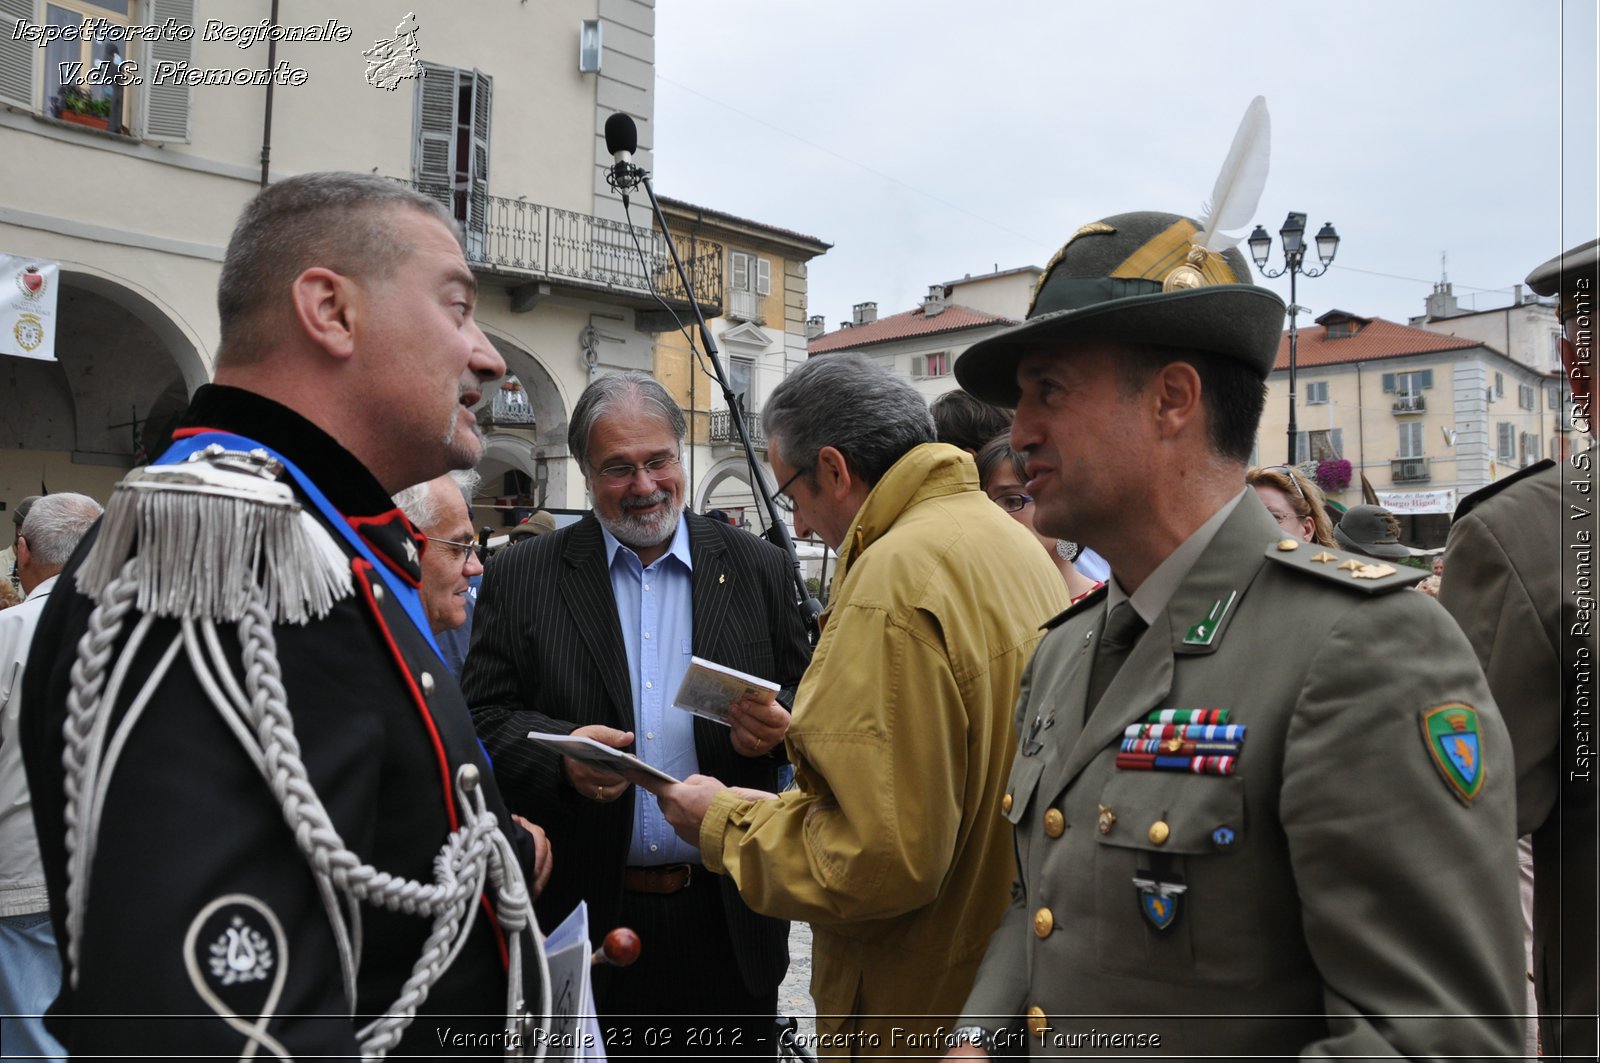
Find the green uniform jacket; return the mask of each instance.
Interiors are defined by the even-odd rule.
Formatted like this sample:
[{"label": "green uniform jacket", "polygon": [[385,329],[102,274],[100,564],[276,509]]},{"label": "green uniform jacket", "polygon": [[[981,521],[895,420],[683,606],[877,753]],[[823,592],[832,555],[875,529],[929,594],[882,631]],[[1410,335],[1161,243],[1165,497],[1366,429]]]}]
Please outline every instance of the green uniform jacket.
[{"label": "green uniform jacket", "polygon": [[[1519,833],[1533,835],[1535,872],[1534,969],[1544,1054],[1593,1059],[1596,1053],[1597,965],[1597,792],[1593,760],[1595,635],[1593,625],[1594,498],[1563,487],[1567,479],[1593,481],[1594,450],[1573,457],[1570,470],[1546,461],[1496,483],[1463,501],[1452,527],[1439,601],[1456,619],[1477,652],[1511,734],[1516,763]],[[1550,1018],[1560,1012],[1569,1017],[1558,1025]]]},{"label": "green uniform jacket", "polygon": [[[1353,556],[1305,544],[1282,554],[1272,546],[1282,535],[1263,508],[1246,498],[1231,513],[1156,621],[1131,651],[1088,726],[1081,726],[1090,666],[1105,613],[1104,594],[1087,599],[1053,626],[1030,665],[1017,715],[1023,744],[1009,781],[1022,888],[992,940],[962,1022],[1017,1030],[1026,1015],[1049,1032],[1026,1037],[1034,1053],[1251,1056],[1510,1055],[1519,1051],[1522,974],[1510,747],[1471,648],[1434,599],[1402,589],[1407,579],[1361,580],[1337,566]],[[1231,722],[1248,725],[1236,773],[1230,776],[1120,770],[1113,765],[1126,727],[1163,708],[1227,708]],[[1425,739],[1422,713],[1456,703],[1477,712],[1480,787],[1470,804],[1455,792]],[[1158,932],[1134,879],[1183,885],[1174,922]],[[1038,752],[1026,753],[1036,718]],[[1195,631],[1222,604],[1221,620]]]},{"label": "green uniform jacket", "polygon": [[775,800],[747,802],[728,792],[715,799],[701,825],[700,847],[706,867],[732,876],[751,909],[780,918],[809,920],[814,931],[812,988],[822,1055],[943,1054],[942,1035],[968,993],[991,931],[1008,903],[1016,868],[1001,805],[1014,745],[1011,711],[1042,623],[1068,603],[1064,582],[1036,540],[978,489],[973,459],[952,447],[930,443],[911,450],[876,483],[846,535],[819,643],[799,687],[787,741],[798,787]]}]

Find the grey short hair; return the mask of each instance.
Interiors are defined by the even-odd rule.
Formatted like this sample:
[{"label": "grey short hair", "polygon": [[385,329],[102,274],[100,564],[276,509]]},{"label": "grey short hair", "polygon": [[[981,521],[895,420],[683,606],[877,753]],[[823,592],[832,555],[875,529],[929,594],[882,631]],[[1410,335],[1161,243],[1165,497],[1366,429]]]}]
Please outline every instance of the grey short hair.
[{"label": "grey short hair", "polygon": [[681,445],[687,433],[686,419],[681,409],[666,389],[651,375],[637,370],[600,376],[588,385],[576,403],[569,426],[568,439],[569,450],[587,476],[593,471],[589,465],[589,440],[593,429],[600,419],[618,409],[636,409],[659,418],[673,433],[676,441]]},{"label": "grey short hair", "polygon": [[871,358],[854,352],[815,356],[785,378],[768,398],[762,420],[768,437],[779,437],[783,454],[795,471],[813,472],[817,452],[824,446],[833,446],[845,456],[852,470],[870,486],[876,484],[895,462],[918,445],[935,441],[935,424],[924,399],[907,380],[897,377]]},{"label": "grey short hair", "polygon": [[[435,526],[439,519],[439,509],[431,489],[433,479],[409,486],[392,497],[393,504],[401,510],[414,527],[424,531]],[[446,474],[460,491],[470,514],[474,495],[481,478],[475,470],[456,470]]]},{"label": "grey short hair", "polygon": [[27,541],[28,548],[36,563],[47,568],[59,568],[65,565],[89,529],[101,517],[102,507],[93,498],[77,493],[58,493],[40,497],[34,502],[22,524],[20,533]]},{"label": "grey short hair", "polygon": [[385,217],[400,208],[414,210],[441,221],[462,242],[459,226],[444,205],[404,184],[370,174],[324,172],[299,175],[266,187],[246,206],[231,236],[217,287],[221,337],[217,358],[219,368],[254,363],[269,352],[280,331],[273,325],[274,314],[287,309],[290,284],[307,269],[320,266],[350,277],[379,278],[389,276],[412,249],[387,226]]}]

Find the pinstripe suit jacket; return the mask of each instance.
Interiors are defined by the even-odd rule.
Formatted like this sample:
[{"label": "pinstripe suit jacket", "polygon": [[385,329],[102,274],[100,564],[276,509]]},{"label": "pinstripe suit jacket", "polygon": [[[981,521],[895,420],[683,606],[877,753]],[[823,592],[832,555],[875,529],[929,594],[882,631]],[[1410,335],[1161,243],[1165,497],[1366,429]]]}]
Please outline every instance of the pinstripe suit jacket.
[{"label": "pinstripe suit jacket", "polygon": [[[633,731],[635,726],[629,670],[598,520],[591,514],[573,526],[515,545],[495,560],[481,586],[462,685],[509,808],[539,823],[549,833],[555,858],[552,878],[537,904],[541,924],[550,928],[582,899],[588,903],[590,929],[596,943],[617,921],[633,818],[632,800],[602,804],[580,797],[567,782],[558,756],[524,741],[529,730],[566,733],[592,723]],[[692,639],[695,654],[780,683],[780,700],[789,705],[811,654],[780,550],[746,532],[687,512],[692,564]],[[749,991],[771,992],[787,968],[787,923],[750,912],[730,879],[722,879],[727,925]],[[729,784],[774,789],[782,755],[748,759],[734,752],[728,728],[696,717],[693,728],[700,770]]]}]

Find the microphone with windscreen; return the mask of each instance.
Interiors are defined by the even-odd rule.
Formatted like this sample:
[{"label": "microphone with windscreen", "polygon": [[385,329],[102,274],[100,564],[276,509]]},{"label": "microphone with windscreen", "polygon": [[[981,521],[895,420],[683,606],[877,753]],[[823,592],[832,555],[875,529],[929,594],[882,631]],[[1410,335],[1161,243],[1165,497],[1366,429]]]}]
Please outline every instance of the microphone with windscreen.
[{"label": "microphone with windscreen", "polygon": [[625,194],[638,185],[643,175],[642,169],[632,163],[632,157],[638,146],[638,132],[634,120],[627,113],[617,112],[607,118],[604,128],[606,149],[613,157],[613,166],[607,173],[607,182],[609,186]]}]

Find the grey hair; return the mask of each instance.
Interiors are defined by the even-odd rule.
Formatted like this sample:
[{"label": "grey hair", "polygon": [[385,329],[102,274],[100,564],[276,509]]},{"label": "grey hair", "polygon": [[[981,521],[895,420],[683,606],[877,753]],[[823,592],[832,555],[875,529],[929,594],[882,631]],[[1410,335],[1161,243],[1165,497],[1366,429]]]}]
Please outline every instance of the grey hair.
[{"label": "grey hair", "polygon": [[273,318],[288,308],[288,294],[294,279],[309,268],[321,266],[348,277],[381,278],[389,276],[412,249],[393,232],[392,213],[401,208],[419,212],[443,223],[462,244],[460,229],[450,212],[439,202],[399,182],[369,174],[322,172],[298,175],[266,187],[245,208],[230,238],[218,284],[217,296],[221,338],[216,360],[219,368],[252,364],[269,352],[279,332]]},{"label": "grey hair", "polygon": [[907,380],[897,377],[869,357],[852,351],[813,357],[785,378],[768,398],[762,420],[768,437],[780,438],[782,454],[796,471],[813,472],[817,453],[825,445],[838,449],[865,483],[873,486],[897,461],[916,446],[935,441],[935,424],[924,399]]},{"label": "grey hair", "polygon": [[656,416],[673,432],[675,440],[681,445],[687,432],[687,425],[683,412],[667,390],[652,375],[639,371],[627,371],[599,377],[588,385],[575,405],[569,427],[568,436],[569,451],[588,477],[591,471],[589,464],[589,441],[593,430],[601,418],[618,409],[636,409],[648,415]]},{"label": "grey hair", "polygon": [[[433,479],[409,486],[392,497],[393,504],[402,511],[413,526],[422,531],[435,527],[440,517],[439,508],[432,490]],[[460,491],[470,514],[473,497],[481,476],[474,470],[457,470],[445,474]]]},{"label": "grey hair", "polygon": [[40,497],[34,502],[22,524],[20,533],[27,541],[28,548],[36,563],[47,568],[59,568],[65,565],[87,532],[102,514],[102,506],[90,497],[75,493],[58,493]]}]

